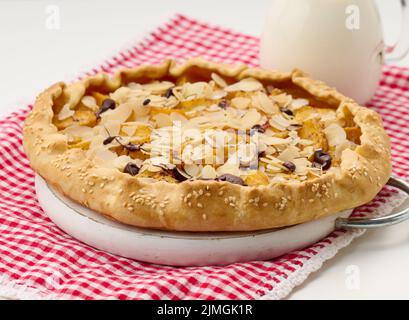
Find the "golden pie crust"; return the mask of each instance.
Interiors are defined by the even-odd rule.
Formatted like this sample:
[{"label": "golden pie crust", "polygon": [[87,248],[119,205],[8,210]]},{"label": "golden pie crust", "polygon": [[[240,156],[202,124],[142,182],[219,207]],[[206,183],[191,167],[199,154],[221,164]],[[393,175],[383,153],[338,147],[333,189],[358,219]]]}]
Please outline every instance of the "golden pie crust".
[{"label": "golden pie crust", "polygon": [[[104,74],[95,75],[72,84],[57,83],[39,95],[24,127],[24,148],[35,171],[62,194],[79,203],[117,221],[134,226],[166,230],[202,232],[263,230],[294,225],[317,219],[365,204],[374,198],[386,183],[391,174],[390,145],[389,139],[383,128],[382,121],[378,113],[361,106],[320,81],[313,80],[299,70],[285,73],[247,67],[243,65],[231,66],[214,63],[199,59],[192,59],[178,66],[174,61],[167,61],[159,65],[149,65],[121,71],[111,78]],[[55,126],[55,105],[65,105],[73,109],[87,93],[94,91],[110,93],[131,82],[144,83],[155,80],[172,79],[176,81],[184,77],[189,81],[211,81],[212,72],[232,82],[251,78],[271,87],[287,88],[295,95],[312,100],[316,106],[322,105],[336,110],[338,118],[349,115],[356,126],[360,128],[360,143],[353,149],[346,148],[341,154],[337,171],[329,171],[315,178],[302,181],[271,181],[261,185],[245,186],[214,180],[198,180],[173,183],[163,180],[153,182],[130,175],[113,168],[106,168],[92,161],[81,148],[70,148],[65,134]]]}]

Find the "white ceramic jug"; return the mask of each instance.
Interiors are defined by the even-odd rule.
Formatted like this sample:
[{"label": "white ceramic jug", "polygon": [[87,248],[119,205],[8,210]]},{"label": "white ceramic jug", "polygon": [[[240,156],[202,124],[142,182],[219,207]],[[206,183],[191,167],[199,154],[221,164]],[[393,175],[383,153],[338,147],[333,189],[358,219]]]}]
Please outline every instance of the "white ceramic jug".
[{"label": "white ceramic jug", "polygon": [[322,80],[335,87],[344,94],[363,104],[369,101],[375,92],[380,80],[382,66],[385,61],[395,61],[405,57],[409,50],[409,9],[407,0],[401,0],[403,15],[403,23],[401,39],[398,44],[392,47],[387,47],[384,43],[382,24],[375,1],[371,0],[273,0],[267,23],[262,38],[261,44],[260,63],[265,68],[283,71],[289,71],[295,68],[305,71],[315,78]]}]

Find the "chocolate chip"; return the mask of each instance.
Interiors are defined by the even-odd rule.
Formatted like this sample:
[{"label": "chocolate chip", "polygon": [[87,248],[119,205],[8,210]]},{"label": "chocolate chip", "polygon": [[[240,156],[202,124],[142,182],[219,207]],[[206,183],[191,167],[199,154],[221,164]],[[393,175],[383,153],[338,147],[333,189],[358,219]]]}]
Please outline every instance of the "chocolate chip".
[{"label": "chocolate chip", "polygon": [[129,175],[135,176],[139,173],[140,169],[136,164],[132,163],[128,163],[125,168],[124,171],[124,173],[131,174]]},{"label": "chocolate chip", "polygon": [[192,177],[189,175],[183,170],[176,167],[173,170],[173,175],[179,182],[183,182],[191,179]]},{"label": "chocolate chip", "polygon": [[287,161],[288,162],[284,162],[283,165],[283,166],[291,172],[293,172],[291,173],[295,172],[296,168],[296,165],[294,163]]},{"label": "chocolate chip", "polygon": [[123,146],[125,149],[131,152],[135,152],[140,150],[141,149],[141,145],[137,145],[132,143],[128,143],[128,144]]},{"label": "chocolate chip", "polygon": [[251,132],[254,133],[250,135],[252,135],[256,132],[263,133],[265,133],[266,130],[265,129],[262,125],[256,125],[252,127]]},{"label": "chocolate chip", "polygon": [[286,108],[281,108],[280,110],[281,112],[286,114],[290,116],[294,116],[294,114],[290,109]]},{"label": "chocolate chip", "polygon": [[243,186],[245,186],[245,184],[244,180],[237,176],[236,176],[229,174],[225,174],[221,176],[220,176],[216,179],[217,181],[226,182]]},{"label": "chocolate chip", "polygon": [[102,104],[102,105],[98,111],[97,110],[96,116],[98,120],[103,112],[104,113],[110,109],[115,109],[116,105],[115,101],[111,99],[105,99]]},{"label": "chocolate chip", "polygon": [[103,108],[109,110],[107,109],[112,109],[112,110],[116,108],[116,104],[114,100],[110,99],[105,99],[102,104],[102,106]]},{"label": "chocolate chip", "polygon": [[147,99],[143,102],[143,106],[146,106],[150,104],[151,103],[151,99]]},{"label": "chocolate chip", "polygon": [[112,136],[111,138],[111,136],[107,138],[103,141],[103,145],[107,145],[111,143],[117,138],[116,136]]},{"label": "chocolate chip", "polygon": [[264,133],[266,132],[269,127],[269,123],[267,121],[265,124],[261,125],[258,124],[252,127],[251,132],[250,136],[251,135],[254,135],[255,132]]},{"label": "chocolate chip", "polygon": [[332,162],[332,157],[328,154],[322,151],[324,150],[321,149],[319,149],[315,151],[314,156],[314,162],[320,165],[323,170],[327,170],[330,169]]},{"label": "chocolate chip", "polygon": [[266,152],[264,151],[260,152],[259,152],[258,156],[259,160],[261,158],[265,158],[266,156]]},{"label": "chocolate chip", "polygon": [[223,101],[219,102],[218,107],[220,107],[222,109],[226,109],[228,106],[228,102],[225,100],[221,100]]},{"label": "chocolate chip", "polygon": [[170,97],[174,96],[173,89],[174,88],[169,88],[171,89],[168,89],[165,95],[165,97],[169,99]]}]

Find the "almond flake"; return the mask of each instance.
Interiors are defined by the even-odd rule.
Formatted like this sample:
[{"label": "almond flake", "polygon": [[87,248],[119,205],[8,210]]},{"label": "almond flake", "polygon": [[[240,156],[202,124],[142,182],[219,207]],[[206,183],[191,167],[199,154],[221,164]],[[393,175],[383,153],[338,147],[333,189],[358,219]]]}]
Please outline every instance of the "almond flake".
[{"label": "almond flake", "polygon": [[246,167],[250,166],[250,165],[258,160],[257,151],[257,149],[255,145],[249,144],[245,144],[243,145],[239,145],[237,154],[240,161],[240,164]]},{"label": "almond flake", "polygon": [[125,134],[129,136],[133,136],[134,135],[137,128],[137,126],[135,125],[128,125],[126,126],[122,126],[121,131],[125,133]]},{"label": "almond flake", "polygon": [[68,135],[72,137],[74,137],[81,138],[85,140],[90,139],[93,137],[93,132],[94,132],[93,128],[88,127],[84,126],[79,126],[78,124],[74,124],[74,125],[68,127],[61,132],[63,132]]},{"label": "almond flake", "polygon": [[347,140],[347,136],[345,131],[342,127],[337,124],[331,124],[331,125],[327,127],[324,131],[326,135],[328,142],[329,146],[332,147],[339,145]]},{"label": "almond flake", "polygon": [[246,109],[250,106],[251,101],[249,98],[239,97],[238,97],[231,100],[231,103],[233,107],[241,110]]},{"label": "almond flake", "polygon": [[292,98],[291,96],[284,93],[283,94],[275,95],[271,96],[272,100],[276,102],[279,106],[284,108],[289,106],[292,102]]},{"label": "almond flake", "polygon": [[263,93],[259,93],[257,97],[258,97],[259,107],[267,114],[277,114],[279,111],[279,109],[267,95]]},{"label": "almond flake", "polygon": [[201,173],[201,177],[204,179],[207,179],[212,180],[216,179],[217,175],[217,173],[215,169],[211,166],[210,165],[206,165],[203,169]]},{"label": "almond flake", "polygon": [[163,81],[165,82],[155,82],[147,84],[142,85],[143,90],[150,92],[152,94],[158,94],[158,95],[166,93],[167,91],[173,87],[174,87],[174,84],[171,82]]},{"label": "almond flake", "polygon": [[225,98],[227,96],[227,92],[220,90],[218,91],[213,92],[213,93],[209,98],[212,100],[219,100]]},{"label": "almond flake", "polygon": [[132,162],[132,158],[128,156],[124,155],[122,156],[120,156],[113,160],[113,164],[118,170],[122,171],[128,163]]},{"label": "almond flake", "polygon": [[[156,96],[149,96],[149,106],[155,108],[164,108],[166,107],[168,103],[168,99],[166,97]],[[145,101],[148,100],[144,98],[140,100],[140,101],[143,107],[148,107],[146,106],[145,105]]]},{"label": "almond flake", "polygon": [[292,162],[296,165],[296,169],[295,173],[299,175],[305,175],[311,168],[311,162],[307,160],[309,159],[303,158],[297,158],[299,159],[294,159]]},{"label": "almond flake", "polygon": [[170,163],[169,159],[165,157],[155,157],[148,160],[148,161],[151,165],[156,166],[165,167],[165,168],[170,170],[175,168],[175,166],[174,165]]},{"label": "almond flake", "polygon": [[106,112],[101,115],[102,120],[102,124],[107,125],[109,122],[114,121],[119,121],[117,122],[122,123],[126,122],[131,115],[133,110],[129,104],[123,104],[114,109],[115,110],[110,110]]},{"label": "almond flake", "polygon": [[100,108],[98,106],[95,98],[91,96],[84,96],[81,100],[82,104],[90,109],[94,111],[96,111]]},{"label": "almond flake", "polygon": [[290,143],[290,139],[285,139],[274,137],[269,137],[265,135],[260,135],[260,141],[266,144],[267,145],[271,145],[276,146],[285,145]]},{"label": "almond flake", "polygon": [[293,99],[290,105],[290,109],[293,111],[295,111],[301,108],[309,105],[311,103],[308,100],[304,99]]},{"label": "almond flake", "polygon": [[170,121],[171,119],[172,123],[179,122],[182,124],[186,123],[188,121],[186,117],[185,117],[181,114],[177,112],[172,112],[170,115]]},{"label": "almond flake", "polygon": [[213,73],[211,75],[212,80],[221,88],[226,88],[228,86],[225,80],[218,75],[219,74]]},{"label": "almond flake", "polygon": [[217,169],[217,172],[219,176],[220,176],[224,174],[231,174],[237,176],[241,175],[240,174],[239,164],[238,163],[236,164],[226,163]]},{"label": "almond flake", "polygon": [[63,107],[58,115],[58,120],[62,120],[61,121],[71,117],[75,114],[75,111],[70,109],[69,105],[67,104],[63,106]]},{"label": "almond flake", "polygon": [[287,129],[291,124],[290,121],[289,121],[282,116],[281,115],[277,115],[275,116],[274,116],[270,119],[269,124],[274,128],[278,130],[283,131]]},{"label": "almond flake", "polygon": [[263,85],[260,82],[253,78],[246,78],[232,85],[225,88],[225,91],[230,92],[235,92],[239,91],[248,92],[258,91],[263,89]]},{"label": "almond flake", "polygon": [[309,158],[313,155],[315,150],[314,151],[314,146],[309,146],[305,148],[301,151],[300,152],[300,156],[303,157]]},{"label": "almond flake", "polygon": [[156,123],[156,126],[159,128],[167,127],[172,126],[172,121],[169,115],[162,113],[156,114],[153,118]]},{"label": "almond flake", "polygon": [[203,97],[210,97],[213,93],[211,88],[209,84],[205,82],[197,82],[195,83],[187,83],[183,86],[183,90],[182,93],[184,98],[188,100],[192,100],[197,99]]},{"label": "almond flake", "polygon": [[200,176],[202,170],[202,166],[201,166],[194,164],[185,164],[184,167],[185,172],[190,176],[196,178]]},{"label": "almond flake", "polygon": [[119,135],[121,126],[121,122],[119,121],[112,121],[110,122],[104,123],[102,127],[101,126],[97,127],[100,134],[105,137],[110,136],[115,136]]},{"label": "almond flake", "polygon": [[279,156],[278,159],[279,159],[284,162],[290,161],[288,162],[293,162],[294,160],[295,159],[300,157],[299,149],[297,147],[293,146],[290,146],[282,152]]},{"label": "almond flake", "polygon": [[261,117],[260,113],[256,110],[254,109],[250,109],[249,112],[246,113],[241,120],[242,127],[245,129],[250,129],[259,123]]},{"label": "almond flake", "polygon": [[162,171],[164,170],[160,167],[155,165],[149,164],[146,166],[146,170],[153,173],[157,173]]}]

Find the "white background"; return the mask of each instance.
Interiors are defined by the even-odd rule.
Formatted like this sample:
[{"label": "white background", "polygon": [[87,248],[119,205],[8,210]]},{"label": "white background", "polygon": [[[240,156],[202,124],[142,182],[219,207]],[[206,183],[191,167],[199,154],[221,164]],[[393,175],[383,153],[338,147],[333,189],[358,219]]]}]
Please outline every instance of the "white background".
[{"label": "white background", "polygon": [[[94,0],[46,1],[0,0],[0,115],[6,114],[15,108],[33,100],[40,91],[55,82],[71,78],[80,72],[99,63],[120,49],[137,41],[146,33],[177,12],[253,35],[260,35],[270,0],[255,0],[251,1],[237,0],[140,0],[128,1],[122,0],[108,1]],[[409,222],[388,229],[369,232],[350,246],[329,262],[291,295],[292,299],[332,299],[409,298]],[[399,0],[378,0],[385,27],[385,37],[388,44],[397,40],[400,29]],[[56,5],[60,8],[61,26],[59,31],[46,29],[46,8],[50,5]],[[358,266],[360,273],[360,290],[349,290],[345,284],[347,277],[346,271],[349,266]],[[399,64],[409,66],[409,57]]]}]

